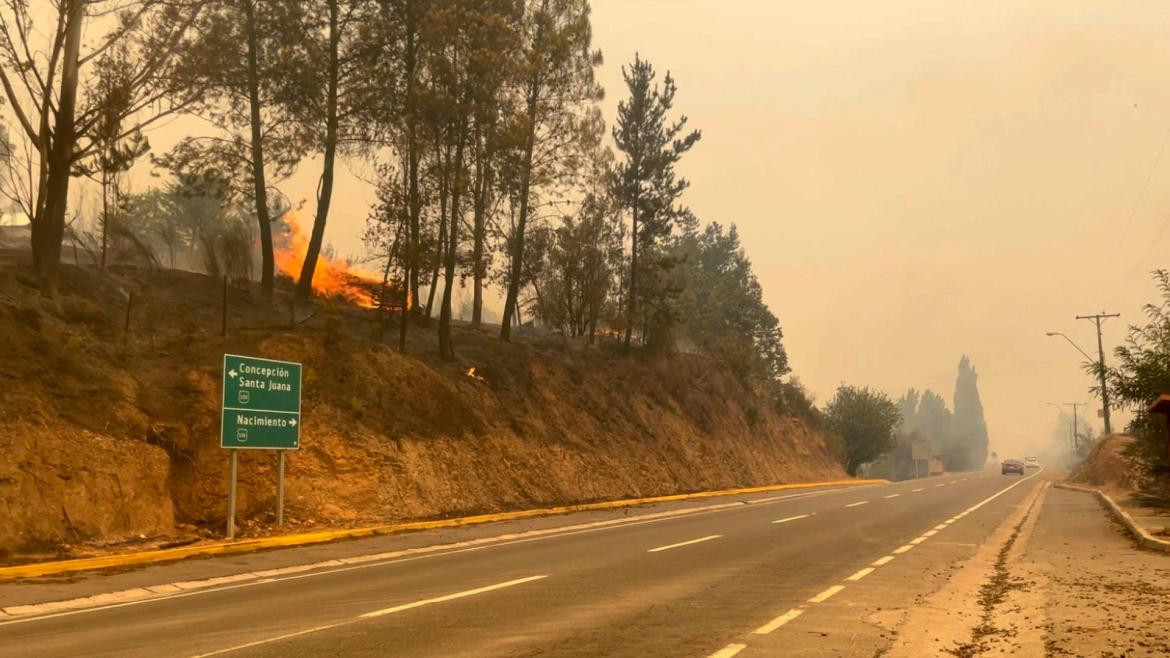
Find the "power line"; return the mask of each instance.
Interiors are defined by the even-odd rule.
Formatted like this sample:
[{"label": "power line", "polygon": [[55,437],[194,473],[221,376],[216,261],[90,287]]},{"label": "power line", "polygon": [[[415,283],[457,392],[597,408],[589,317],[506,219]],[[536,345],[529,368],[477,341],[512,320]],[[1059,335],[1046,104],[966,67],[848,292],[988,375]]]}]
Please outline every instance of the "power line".
[{"label": "power line", "polygon": [[1116,243],[1112,253],[1106,262],[1111,262],[1124,242],[1126,233],[1127,233],[1144,199],[1155,172],[1160,162],[1168,140],[1170,140],[1170,126],[1168,126],[1160,145],[1153,163],[1148,172],[1147,177],[1139,193],[1135,199],[1125,225],[1121,232],[1119,241]]}]

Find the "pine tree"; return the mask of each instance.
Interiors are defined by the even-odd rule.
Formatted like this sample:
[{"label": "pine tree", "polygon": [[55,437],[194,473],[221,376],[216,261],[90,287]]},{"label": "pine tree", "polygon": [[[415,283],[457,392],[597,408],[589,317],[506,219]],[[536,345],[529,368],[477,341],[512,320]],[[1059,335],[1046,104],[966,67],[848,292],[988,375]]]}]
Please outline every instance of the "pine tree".
[{"label": "pine tree", "polygon": [[656,73],[650,63],[637,55],[629,68],[623,67],[623,74],[629,93],[629,98],[619,103],[617,123],[613,130],[614,141],[626,160],[617,166],[614,194],[631,215],[631,255],[628,287],[625,344],[628,350],[634,324],[637,318],[640,291],[638,285],[643,264],[640,258],[660,238],[669,234],[675,220],[685,212],[675,204],[689,183],[675,174],[674,165],[702,136],[698,130],[683,134],[687,121],[685,116],[671,123],[666,116],[673,107],[676,85],[668,71],[661,87],[655,84]]},{"label": "pine tree", "polygon": [[969,358],[965,355],[960,359],[954,397],[954,412],[951,425],[951,437],[950,450],[946,453],[948,470],[966,470],[980,468],[986,463],[988,447],[988,434],[981,401],[977,386],[977,373],[970,363]]}]

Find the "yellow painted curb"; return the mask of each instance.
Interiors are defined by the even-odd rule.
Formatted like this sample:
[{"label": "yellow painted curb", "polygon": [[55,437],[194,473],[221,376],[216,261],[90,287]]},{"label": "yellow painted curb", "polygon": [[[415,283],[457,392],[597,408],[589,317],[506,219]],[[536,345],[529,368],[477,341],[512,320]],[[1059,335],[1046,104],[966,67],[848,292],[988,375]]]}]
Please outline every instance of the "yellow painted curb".
[{"label": "yellow painted curb", "polygon": [[782,484],[611,501],[479,515],[449,519],[409,522],[369,527],[304,533],[137,552],[123,554],[0,567],[0,580],[27,578],[90,570],[136,566],[178,560],[190,557],[236,554],[272,548],[300,546],[353,538],[359,538],[404,532],[456,527],[576,512],[611,509],[649,504],[732,495],[829,486],[848,486],[889,483],[883,479],[853,479],[821,482]]}]

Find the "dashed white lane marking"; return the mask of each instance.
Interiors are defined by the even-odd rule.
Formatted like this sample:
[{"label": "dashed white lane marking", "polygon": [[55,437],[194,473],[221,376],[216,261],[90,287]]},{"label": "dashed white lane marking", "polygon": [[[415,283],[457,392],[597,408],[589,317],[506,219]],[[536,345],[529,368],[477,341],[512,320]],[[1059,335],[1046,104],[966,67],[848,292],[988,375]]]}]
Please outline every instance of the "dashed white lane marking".
[{"label": "dashed white lane marking", "polygon": [[717,534],[677,543],[658,547],[650,549],[647,552],[653,553],[707,541],[723,537]]},{"label": "dashed white lane marking", "polygon": [[793,516],[788,517],[773,521],[772,524],[780,524],[801,519],[808,517],[816,513],[812,513],[808,514],[804,514]]},{"label": "dashed white lane marking", "polygon": [[739,653],[748,646],[745,644],[740,644],[732,643],[710,655],[709,658],[731,658]]},{"label": "dashed white lane marking", "polygon": [[847,504],[845,506],[846,508],[850,508],[866,504],[870,501],[860,501],[855,503]]},{"label": "dashed white lane marking", "polygon": [[925,486],[921,488],[914,489],[910,492],[914,493],[915,492],[920,492],[925,490]]},{"label": "dashed white lane marking", "polygon": [[768,634],[800,616],[804,612],[804,608],[793,608],[752,632],[756,634]]},{"label": "dashed white lane marking", "polygon": [[941,487],[945,486],[944,482],[939,484],[936,484],[935,487]]},{"label": "dashed white lane marking", "polygon": [[830,598],[844,589],[845,585],[834,585],[821,592],[807,601],[810,603],[821,603]]},{"label": "dashed white lane marking", "polygon": [[548,575],[537,575],[473,589],[405,604],[362,614],[361,618],[372,618],[433,604],[462,598],[509,587],[546,578]]},{"label": "dashed white lane marking", "polygon": [[[862,569],[845,578],[846,581],[858,581],[874,572],[876,568],[889,563],[898,555],[906,553],[919,544],[954,522],[997,498],[1024,481],[1020,480],[933,528],[906,544],[894,549],[891,553],[876,560],[868,567]],[[800,616],[805,611],[803,607],[793,608],[753,632],[757,634],[766,634],[771,632]],[[827,600],[844,589],[845,585],[833,585],[807,601],[817,605]],[[713,656],[727,655],[733,656],[742,649],[737,648],[731,654],[714,654]],[[867,501],[847,505],[847,507],[863,504]],[[728,645],[725,651],[740,645]],[[943,483],[934,486],[945,486]],[[915,492],[923,490],[918,488]]]},{"label": "dashed white lane marking", "polygon": [[875,567],[868,567],[861,569],[848,577],[844,580],[851,581],[858,581],[875,571]]},{"label": "dashed white lane marking", "polygon": [[668,521],[683,516],[695,516],[742,508],[741,501],[658,512],[637,516],[504,534],[458,542],[439,544],[343,558],[297,566],[296,571],[313,570],[306,573],[294,573],[266,578],[260,576],[272,572],[252,572],[202,580],[170,583],[181,591],[161,595],[157,592],[163,585],[40,604],[3,608],[6,614],[18,618],[0,620],[0,626],[40,621],[45,619],[91,613],[102,610],[138,605],[256,586],[268,583],[311,578],[362,569],[384,567],[409,562],[590,533],[622,529],[627,527]]},{"label": "dashed white lane marking", "polygon": [[892,494],[884,496],[883,497],[883,498],[888,499],[899,497],[901,494],[894,493],[896,494]]},{"label": "dashed white lane marking", "polygon": [[545,578],[548,575],[538,575],[513,580],[465,591],[424,600],[363,614],[357,618],[344,620],[336,623],[318,626],[295,632],[238,645],[195,656],[194,658],[205,658],[305,635],[357,622],[362,619],[389,614],[436,603],[457,599],[526,583]]}]

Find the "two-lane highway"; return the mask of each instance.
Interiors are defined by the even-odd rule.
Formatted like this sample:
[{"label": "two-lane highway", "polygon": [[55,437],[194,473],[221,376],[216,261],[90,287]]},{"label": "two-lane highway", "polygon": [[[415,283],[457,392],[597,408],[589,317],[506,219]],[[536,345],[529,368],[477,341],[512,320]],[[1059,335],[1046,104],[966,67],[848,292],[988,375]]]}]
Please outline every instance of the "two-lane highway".
[{"label": "two-lane highway", "polygon": [[[157,598],[0,621],[0,655],[226,655],[257,656],[314,655],[442,656],[461,655],[747,655],[788,632],[827,623],[830,607],[873,592],[880,580],[887,606],[908,605],[928,584],[921,574],[940,571],[969,555],[1024,497],[1036,480],[983,471],[886,485],[710,499],[691,506],[565,517],[522,532],[501,525],[499,534],[439,549],[357,552],[358,543],[337,545],[338,557],[313,567],[285,567],[263,577],[168,593],[165,581],[154,583]],[[815,655],[817,638],[801,634],[785,653]],[[396,540],[421,548],[423,536]]]}]

